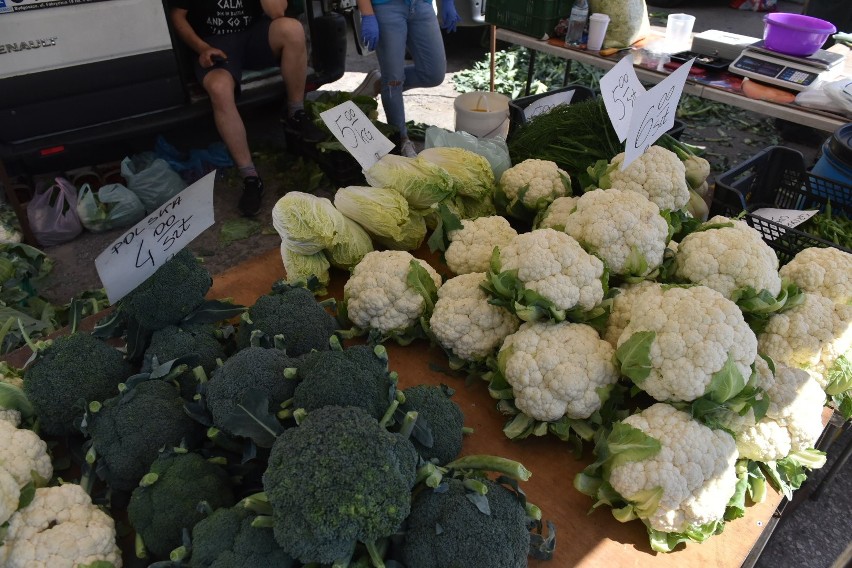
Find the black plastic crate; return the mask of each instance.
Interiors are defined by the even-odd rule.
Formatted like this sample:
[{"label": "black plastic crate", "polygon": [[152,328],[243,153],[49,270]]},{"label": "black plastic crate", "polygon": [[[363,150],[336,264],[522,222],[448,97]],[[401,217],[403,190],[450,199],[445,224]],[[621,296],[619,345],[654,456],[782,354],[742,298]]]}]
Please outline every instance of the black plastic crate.
[{"label": "black plastic crate", "polygon": [[832,213],[840,213],[852,218],[852,187],[807,172],[803,155],[794,149],[778,146],[773,146],[763,150],[747,161],[716,177],[713,201],[710,210],[711,215],[735,216],[745,211],[744,220],[751,226],[760,231],[764,239],[776,252],[782,265],[806,247],[833,247],[852,253],[852,251],[794,228],[789,228],[779,223],[754,215],[754,211],[763,207],[799,210],[817,209],[823,211],[830,201]]},{"label": "black plastic crate", "polygon": [[516,128],[521,125],[526,123],[526,119],[524,111],[530,104],[541,98],[559,93],[573,90],[574,94],[571,100],[571,104],[594,98],[596,95],[593,90],[585,86],[579,85],[569,85],[564,87],[553,90],[543,93],[518,98],[509,102],[509,116],[510,122],[507,137],[511,135]]}]

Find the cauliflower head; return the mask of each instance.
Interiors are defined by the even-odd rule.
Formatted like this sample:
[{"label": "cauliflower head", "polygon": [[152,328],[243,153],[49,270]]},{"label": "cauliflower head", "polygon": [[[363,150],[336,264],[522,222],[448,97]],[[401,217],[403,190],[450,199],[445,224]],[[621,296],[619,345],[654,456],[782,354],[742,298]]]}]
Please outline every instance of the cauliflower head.
[{"label": "cauliflower head", "polygon": [[38,485],[42,485],[49,481],[53,474],[53,468],[46,444],[35,432],[25,429],[19,429],[11,422],[0,420],[0,440],[4,440],[0,448],[0,467],[5,468],[15,479],[21,488],[33,481]]},{"label": "cauliflower head", "polygon": [[568,322],[527,322],[515,333],[506,338],[498,354],[498,368],[512,388],[517,408],[533,419],[543,421],[555,421],[565,416],[576,419],[587,418],[601,407],[602,403],[597,389],[615,384],[620,376],[614,362],[614,350],[611,345],[601,339],[596,331],[588,325]]},{"label": "cauliflower head", "polygon": [[[20,487],[16,479],[2,466],[0,466],[0,525],[4,524],[18,508],[20,495]],[[0,554],[0,561],[4,557]]]},{"label": "cauliflower head", "polygon": [[606,327],[601,337],[615,348],[619,338],[630,320],[630,313],[634,305],[639,301],[638,298],[646,291],[651,288],[656,288],[658,293],[662,288],[660,284],[648,280],[644,280],[637,283],[624,284],[619,286],[617,295],[614,297],[609,317],[607,318]]},{"label": "cauliflower head", "polygon": [[349,318],[355,326],[364,329],[374,329],[382,333],[390,333],[405,330],[417,322],[426,307],[424,298],[406,282],[413,261],[419,263],[433,281],[436,288],[441,287],[441,277],[428,263],[414,258],[409,252],[387,250],[370,252],[355,266],[344,287],[344,300]]},{"label": "cauliflower head", "polygon": [[743,221],[730,219],[723,216],[716,216],[708,220],[708,224],[729,224],[733,226],[709,229],[692,233],[683,238],[679,245],[675,258],[676,277],[712,288],[731,300],[736,291],[749,287],[758,292],[766,290],[775,297],[780,293],[782,284],[778,269],[779,262],[776,253],[763,239],[760,233]]},{"label": "cauliflower head", "polygon": [[822,295],[837,303],[846,304],[852,303],[852,254],[833,247],[820,248],[816,247],[811,247],[802,250],[779,270],[780,276],[793,282],[804,292]]},{"label": "cauliflower head", "polygon": [[566,219],[573,211],[577,201],[578,197],[564,196],[555,199],[537,218],[534,224],[534,228],[551,228],[560,231],[564,231]]},{"label": "cauliflower head", "polygon": [[570,194],[571,188],[570,178],[567,172],[559,168],[554,161],[529,158],[503,171],[498,185],[510,203],[521,202],[527,209],[538,210],[542,209],[559,197]]},{"label": "cauliflower head", "polygon": [[611,160],[607,173],[598,182],[600,187],[605,189],[612,188],[639,192],[658,206],[660,210],[680,210],[688,203],[690,195],[683,163],[675,153],[660,146],[652,145],[640,156],[628,165],[624,170],[619,169],[626,155],[622,152]]},{"label": "cauliflower head", "polygon": [[737,452],[734,437],[722,430],[713,430],[693,419],[689,414],[664,403],[659,403],[626,418],[622,421],[660,442],[660,449],[654,456],[638,461],[630,461],[613,467],[609,477],[610,484],[623,497],[630,502],[645,501],[644,493],[662,490],[658,506],[642,518],[652,529],[668,533],[680,533],[688,529],[723,519],[727,503],[734,493],[737,482],[735,467]]},{"label": "cauliflower head", "polygon": [[480,285],[486,278],[483,272],[459,275],[446,281],[438,291],[438,297],[429,324],[440,345],[464,361],[481,361],[494,354],[507,336],[515,332],[521,324],[520,320],[506,308],[489,304],[487,295]]},{"label": "cauliflower head", "polygon": [[603,300],[604,292],[602,278],[604,274],[604,264],[600,259],[587,253],[573,237],[553,229],[539,229],[528,233],[520,234],[504,247],[500,247],[501,271],[518,270],[517,276],[523,283],[525,288],[536,292],[552,302],[557,308],[566,310],[578,307],[589,311]]},{"label": "cauliflower head", "polygon": [[791,453],[813,448],[823,430],[822,417],[825,395],[819,384],[805,371],[781,365],[777,366],[774,374],[765,360],[760,357],[755,361],[760,386],[765,390],[770,402],[766,415],[759,421],[755,422],[753,410],[749,409],[743,416],[729,411],[723,420],[724,425],[734,433],[740,457],[762,462],[782,460]]},{"label": "cauliflower head", "polygon": [[68,483],[62,485],[36,489],[34,498],[28,506],[14,513],[10,519],[5,541],[0,548],[0,563],[6,568],[74,568],[100,561],[110,562],[117,568],[122,567],[122,554],[116,543],[115,525],[112,517],[93,504],[90,497],[80,485]]},{"label": "cauliflower head", "polygon": [[806,370],[814,377],[823,389],[829,388],[828,372],[839,357],[847,353],[852,347],[852,305],[838,304],[827,298],[819,295],[806,293],[802,303],[782,313],[776,313],[769,317],[766,327],[758,338],[759,351],[779,364]]},{"label": "cauliflower head", "polygon": [[615,189],[597,189],[581,195],[575,203],[575,210],[564,221],[564,232],[576,239],[585,250],[602,258],[614,274],[644,277],[656,269],[662,262],[668,236],[668,224],[660,214],[659,207],[638,192]]},{"label": "cauliflower head", "polygon": [[651,288],[641,295],[641,302],[635,302],[629,316],[630,320],[618,340],[619,349],[638,332],[653,332],[654,338],[650,344],[649,373],[646,378],[638,382],[638,386],[658,401],[693,401],[715,387],[714,374],[731,369],[740,374],[743,383],[751,375],[751,366],[757,357],[757,338],[746,322],[740,309],[732,302],[713,289],[703,286]]},{"label": "cauliflower head", "polygon": [[487,272],[494,247],[507,245],[517,235],[517,231],[511,226],[505,217],[494,215],[471,220],[467,219],[461,220],[462,228],[448,232],[448,238],[450,243],[445,252],[445,260],[447,265],[452,272],[458,275],[476,272]]}]

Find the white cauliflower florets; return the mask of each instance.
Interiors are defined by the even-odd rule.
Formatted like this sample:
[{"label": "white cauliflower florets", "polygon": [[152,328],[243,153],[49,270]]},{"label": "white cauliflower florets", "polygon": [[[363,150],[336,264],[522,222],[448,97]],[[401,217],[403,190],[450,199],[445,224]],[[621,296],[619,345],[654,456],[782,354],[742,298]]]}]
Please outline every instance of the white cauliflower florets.
[{"label": "white cauliflower florets", "polygon": [[731,300],[736,291],[749,286],[758,292],[765,289],[774,297],[781,292],[781,279],[778,272],[778,259],[776,253],[763,239],[760,233],[743,221],[730,219],[722,216],[716,216],[708,220],[708,224],[729,223],[733,226],[695,232],[685,236],[679,244],[676,256],[676,276],[694,283],[710,287]]},{"label": "white cauliflower florets", "polygon": [[746,379],[751,375],[751,367],[757,356],[757,340],[738,307],[715,290],[704,286],[694,286],[685,288],[649,288],[633,306],[629,321],[617,343],[619,348],[637,332],[647,331],[656,333],[650,348],[650,373],[638,386],[658,401],[691,401],[705,394],[710,386],[714,374],[722,369],[730,359],[737,371]]},{"label": "white cauliflower florets", "polygon": [[734,433],[740,457],[763,462],[780,460],[791,453],[813,448],[823,430],[822,415],[825,395],[819,384],[805,371],[781,365],[777,366],[774,376],[765,360],[760,357],[755,361],[760,384],[771,401],[766,414],[760,421],[755,422],[752,408],[742,415],[729,411],[724,420],[724,425]]},{"label": "white cauliflower florets", "polygon": [[601,399],[596,389],[617,383],[619,374],[613,360],[614,350],[607,342],[601,340],[594,328],[587,325],[567,322],[527,322],[515,333],[507,337],[498,355],[498,364],[503,375],[512,388],[517,408],[535,420],[554,421],[566,416],[576,419],[587,418],[601,407]]},{"label": "white cauliflower florets", "polygon": [[542,209],[559,197],[567,195],[571,192],[570,176],[565,171],[559,168],[556,163],[548,160],[532,159],[527,159],[503,171],[499,181],[499,186],[511,204],[520,201],[527,209],[538,210]]},{"label": "white cauliflower florets", "polygon": [[645,152],[632,162],[622,171],[620,166],[626,156],[623,152],[617,155],[611,160],[609,169],[599,182],[600,187],[627,190],[639,192],[663,210],[680,210],[688,203],[690,195],[685,172],[685,166],[675,153],[660,146],[651,145]]},{"label": "white cauliflower florets", "polygon": [[541,214],[535,223],[535,228],[551,228],[560,231],[564,231],[565,223],[566,220],[573,210],[577,201],[578,197],[564,196],[555,199]]},{"label": "white cauliflower florets", "polygon": [[507,245],[517,235],[517,231],[511,226],[505,217],[495,216],[482,217],[472,220],[462,220],[462,229],[450,231],[448,237],[450,243],[445,252],[445,260],[448,267],[457,275],[475,272],[487,272],[494,247]]},{"label": "white cauliflower florets", "polygon": [[412,261],[418,262],[428,273],[437,288],[441,286],[441,277],[427,262],[415,259],[409,252],[388,250],[370,252],[355,266],[344,287],[344,300],[347,310],[347,315],[354,325],[362,329],[373,329],[383,333],[402,331],[415,324],[423,313],[425,306],[424,300],[416,290],[408,285],[407,280]]},{"label": "white cauliflower florets", "polygon": [[613,488],[628,501],[645,501],[642,493],[663,489],[658,507],[644,518],[651,528],[663,532],[683,532],[689,528],[723,519],[727,503],[734,493],[737,482],[735,467],[737,452],[733,436],[721,430],[713,430],[691,418],[689,414],[664,403],[658,403],[622,421],[660,442],[661,449],[655,456],[638,461],[629,461],[613,468],[608,480]]},{"label": "white cauliflower florets", "polygon": [[[0,466],[0,527],[6,522],[18,508],[21,488],[15,478],[2,466]],[[2,555],[0,555],[0,560],[2,560]]]},{"label": "white cauliflower florets", "polygon": [[802,250],[789,262],[780,269],[780,277],[789,279],[805,292],[819,294],[841,304],[852,304],[852,255],[833,247],[820,248],[816,246]]},{"label": "white cauliflower florets", "polygon": [[819,294],[806,294],[803,303],[781,313],[777,313],[770,316],[765,328],[758,338],[760,352],[771,358],[777,363],[806,370],[814,377],[824,390],[828,385],[827,372],[839,357],[848,352],[852,346],[852,305],[837,304]]},{"label": "white cauliflower florets", "polygon": [[79,485],[73,484],[36,489],[34,498],[28,506],[14,513],[10,519],[5,541],[0,548],[0,564],[6,568],[74,568],[100,561],[110,562],[117,568],[122,567],[122,554],[116,543],[115,525],[112,517],[93,504],[88,494]]},{"label": "white cauliflower florets", "polygon": [[575,238],[587,251],[601,257],[616,275],[645,276],[657,268],[662,262],[668,234],[668,225],[656,205],[637,192],[614,189],[597,189],[581,195],[575,203],[576,210],[565,219],[564,232]]},{"label": "white cauliflower florets", "polygon": [[47,451],[47,444],[33,430],[19,429],[10,422],[0,420],[0,440],[4,440],[0,447],[0,465],[8,471],[16,480],[21,488],[34,480],[34,475],[40,477],[42,482],[49,480],[53,474],[52,462]]},{"label": "white cauliflower florets", "polygon": [[501,271],[517,270],[519,279],[523,282],[525,288],[536,292],[552,302],[559,309],[566,310],[578,307],[584,310],[590,310],[602,301],[604,293],[602,279],[604,266],[601,260],[585,251],[574,238],[564,233],[551,229],[539,229],[528,233],[520,234],[507,245],[500,248]]},{"label": "white cauliflower florets", "polygon": [[438,297],[429,323],[432,331],[442,346],[464,361],[481,361],[494,354],[505,338],[517,330],[521,322],[517,317],[505,308],[488,303],[488,296],[479,285],[486,279],[483,272],[459,275],[446,281],[438,291]]},{"label": "white cauliflower florets", "polygon": [[21,415],[20,411],[12,409],[0,409],[0,421],[10,422],[12,425],[16,427],[20,426],[21,422]]},{"label": "white cauliflower florets", "polygon": [[651,288],[656,288],[661,291],[661,284],[648,280],[644,280],[634,284],[625,284],[618,287],[619,293],[614,296],[609,317],[607,318],[605,331],[602,334],[602,338],[616,348],[619,338],[630,320],[630,313],[641,294]]}]

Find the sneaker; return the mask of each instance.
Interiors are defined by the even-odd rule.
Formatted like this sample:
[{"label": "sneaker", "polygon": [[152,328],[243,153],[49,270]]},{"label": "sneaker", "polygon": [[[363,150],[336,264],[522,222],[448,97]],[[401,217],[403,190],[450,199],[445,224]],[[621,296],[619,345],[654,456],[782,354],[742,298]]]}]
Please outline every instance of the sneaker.
[{"label": "sneaker", "polygon": [[263,192],[263,185],[261,179],[256,176],[244,177],[244,189],[239,201],[238,206],[242,214],[247,217],[251,217],[255,216],[260,212]]},{"label": "sneaker", "polygon": [[416,158],[418,153],[412,141],[410,139],[403,142],[400,148],[400,154],[405,157],[412,158]]},{"label": "sneaker", "polygon": [[368,72],[361,84],[356,87],[351,93],[351,97],[364,96],[375,98],[381,91],[381,74],[378,70],[374,69]]},{"label": "sneaker", "polygon": [[286,119],[286,128],[290,130],[305,142],[311,144],[315,144],[323,141],[328,137],[328,133],[316,126],[303,109],[299,109],[291,116]]}]

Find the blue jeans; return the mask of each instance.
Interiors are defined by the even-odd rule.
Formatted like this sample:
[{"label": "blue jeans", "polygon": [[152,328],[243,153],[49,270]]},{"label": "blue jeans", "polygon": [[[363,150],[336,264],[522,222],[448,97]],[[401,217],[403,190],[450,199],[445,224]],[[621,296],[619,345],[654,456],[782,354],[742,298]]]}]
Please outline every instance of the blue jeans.
[{"label": "blue jeans", "polygon": [[[380,32],[376,51],[382,78],[381,94],[382,102],[389,124],[398,128],[403,139],[407,138],[403,91],[411,89],[437,86],[443,82],[446,71],[446,59],[442,37],[437,17],[431,3],[420,0],[391,0],[373,6]],[[413,59],[413,64],[405,65],[406,47]]]}]

